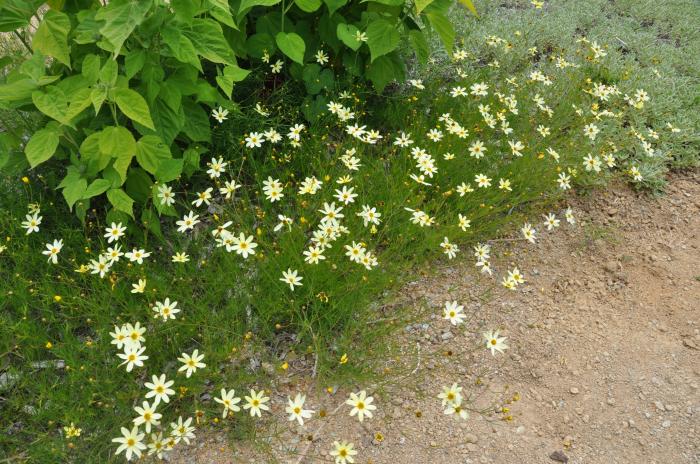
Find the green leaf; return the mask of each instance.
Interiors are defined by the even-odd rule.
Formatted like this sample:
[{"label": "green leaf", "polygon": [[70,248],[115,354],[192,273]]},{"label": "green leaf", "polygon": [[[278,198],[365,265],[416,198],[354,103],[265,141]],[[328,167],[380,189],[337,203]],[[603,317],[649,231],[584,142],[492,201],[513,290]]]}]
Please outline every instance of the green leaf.
[{"label": "green leaf", "polygon": [[187,115],[184,126],[182,130],[193,142],[211,142],[211,132],[209,116],[205,110],[199,105],[191,101],[185,100],[183,103],[183,109]]},{"label": "green leaf", "polygon": [[141,220],[142,224],[155,235],[159,238],[163,239],[160,222],[159,218],[152,208],[146,208],[142,210]]},{"label": "green leaf", "polygon": [[134,200],[130,197],[121,189],[112,189],[107,191],[107,197],[109,201],[113,206],[116,210],[121,211],[125,213],[134,218],[133,211],[133,206]]},{"label": "green leaf", "polygon": [[111,181],[104,179],[97,179],[91,183],[84,192],[81,199],[88,199],[94,197],[103,193],[108,190],[111,186]]},{"label": "green leaf", "polygon": [[155,174],[163,161],[171,158],[172,156],[168,146],[164,144],[161,138],[155,135],[146,135],[139,140],[136,144],[136,159],[140,166],[151,174]]},{"label": "green leaf", "polygon": [[201,63],[197,55],[197,51],[191,40],[182,34],[181,31],[174,27],[166,26],[162,32],[162,37],[164,42],[169,47],[171,52],[176,59],[181,62],[191,64],[196,67],[199,71],[202,71]]},{"label": "green leaf", "polygon": [[410,30],[408,38],[409,38],[409,42],[414,50],[417,58],[420,63],[426,64],[429,57],[429,46],[427,41],[423,32],[419,30]]},{"label": "green leaf", "polygon": [[99,79],[102,83],[114,86],[117,80],[118,74],[118,66],[116,61],[112,60],[107,60],[100,71],[100,75]]},{"label": "green leaf", "polygon": [[68,205],[70,210],[72,210],[74,204],[85,196],[85,194],[88,185],[86,180],[82,178],[78,178],[71,181],[66,184],[62,191],[62,193]]},{"label": "green leaf", "polygon": [[220,22],[234,29],[238,29],[231,15],[230,9],[229,5],[228,0],[206,0],[206,2],[209,6],[209,13],[216,19]]},{"label": "green leaf", "polygon": [[130,157],[134,155],[136,150],[136,143],[134,138],[129,130],[121,126],[108,126],[99,133],[99,148],[101,153],[108,155],[114,158]]},{"label": "green leaf", "polygon": [[451,54],[455,37],[455,31],[450,21],[446,16],[438,13],[429,12],[425,14],[433,28],[435,29],[439,36],[448,53]]},{"label": "green leaf", "polygon": [[128,195],[135,201],[143,204],[148,200],[153,183],[152,179],[145,170],[137,167],[131,167],[128,172],[127,180],[124,187]]},{"label": "green leaf", "polygon": [[277,45],[282,52],[291,59],[299,64],[303,64],[303,60],[305,51],[305,44],[303,39],[296,33],[288,33],[280,32],[275,37]]},{"label": "green leaf", "polygon": [[25,153],[30,166],[33,168],[46,161],[53,156],[58,146],[60,133],[55,123],[50,123],[46,127],[35,132],[25,147]]},{"label": "green leaf", "polygon": [[431,4],[434,0],[415,0],[415,2],[416,14],[420,14],[425,8]]},{"label": "green leaf", "polygon": [[146,53],[144,49],[137,49],[139,50],[132,51],[127,54],[125,58],[125,66],[126,78],[129,79],[133,78],[144,66],[146,57]]},{"label": "green leaf", "polygon": [[178,134],[182,129],[185,123],[185,113],[181,110],[174,110],[167,105],[161,98],[157,98],[152,107],[152,114],[156,127],[155,131],[161,138],[166,145],[170,145]]},{"label": "green leaf", "polygon": [[406,0],[367,0],[373,2],[391,6],[399,6],[404,4]]},{"label": "green leaf", "polygon": [[87,54],[83,60],[81,72],[83,76],[87,79],[90,84],[94,84],[99,79],[100,65],[100,57],[94,54]]},{"label": "green leaf", "polygon": [[224,92],[227,97],[230,98],[234,83],[237,82],[243,81],[251,71],[240,68],[237,66],[228,66],[224,67],[223,74],[216,77],[216,81],[219,86]]},{"label": "green leaf", "polygon": [[193,20],[192,28],[182,31],[192,42],[199,55],[212,62],[233,65],[237,63],[233,51],[224,36],[220,24],[215,20],[198,18]]},{"label": "green leaf", "polygon": [[33,38],[32,45],[34,49],[40,51],[42,54],[53,57],[70,68],[70,49],[68,43],[68,37],[71,27],[69,16],[64,13],[53,10],[48,10],[44,16]]},{"label": "green leaf", "polygon": [[238,12],[239,17],[243,11],[244,12],[249,9],[255,6],[270,6],[278,4],[282,0],[241,0]]},{"label": "green leaf", "polygon": [[329,11],[329,15],[332,16],[335,11],[336,11],[347,3],[347,0],[323,0],[326,5]]},{"label": "green leaf", "polygon": [[144,98],[138,93],[133,90],[126,88],[116,88],[114,91],[114,98],[117,105],[122,112],[132,120],[142,125],[151,129],[155,129],[150,113],[148,105]]},{"label": "green leaf", "polygon": [[303,11],[307,13],[311,13],[319,9],[322,3],[321,0],[295,0],[295,4]]},{"label": "green leaf", "polygon": [[116,57],[119,53],[125,40],[130,36],[136,27],[144,21],[149,10],[152,4],[152,0],[111,0],[106,6],[99,9],[94,18],[99,21],[104,21],[104,25],[100,28],[100,32],[114,48],[114,56]]},{"label": "green leaf", "polygon": [[479,17],[478,13],[476,9],[471,0],[459,0],[462,4],[466,6],[472,13],[474,16]]},{"label": "green leaf", "polygon": [[361,46],[363,43],[357,40],[357,34],[359,30],[357,27],[351,24],[340,23],[337,27],[337,35],[340,40],[348,47],[355,51],[357,51]]},{"label": "green leaf", "polygon": [[160,182],[169,182],[178,178],[182,172],[183,168],[183,159],[178,159],[173,158],[168,160],[164,160],[160,165],[155,175],[156,179]]},{"label": "green leaf", "polygon": [[391,53],[398,46],[400,39],[400,34],[395,25],[388,21],[383,19],[380,19],[370,22],[366,31],[368,39],[367,43],[369,47],[371,55],[371,62],[375,61],[379,57]]},{"label": "green leaf", "polygon": [[404,70],[402,60],[396,56],[396,54],[381,56],[369,65],[366,75],[372,82],[378,92],[382,92],[387,84],[395,80],[402,80],[404,77]]},{"label": "green leaf", "polygon": [[100,110],[103,103],[107,97],[107,90],[102,87],[95,87],[91,92],[90,97],[96,116]]}]

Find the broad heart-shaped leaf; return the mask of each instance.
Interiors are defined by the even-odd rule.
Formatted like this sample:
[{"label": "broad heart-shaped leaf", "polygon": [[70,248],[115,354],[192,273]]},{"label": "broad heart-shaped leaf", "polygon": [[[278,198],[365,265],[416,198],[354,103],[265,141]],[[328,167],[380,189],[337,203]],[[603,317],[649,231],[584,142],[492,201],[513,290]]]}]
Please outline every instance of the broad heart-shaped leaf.
[{"label": "broad heart-shaped leaf", "polygon": [[466,6],[472,13],[474,16],[479,17],[478,13],[472,1],[473,0],[459,0],[462,4]]},{"label": "broad heart-shaped leaf", "polygon": [[251,71],[243,69],[237,66],[225,66],[222,75],[216,77],[216,81],[224,92],[226,96],[230,98],[233,86],[234,83],[244,80]]},{"label": "broad heart-shaped leaf", "polygon": [[183,35],[181,31],[172,25],[167,25],[162,31],[162,37],[164,42],[170,49],[174,57],[181,62],[191,64],[201,71],[202,69],[200,61],[195,48],[191,40]]},{"label": "broad heart-shaped leaf", "polygon": [[177,159],[173,158],[168,160],[163,161],[155,175],[156,179],[160,182],[169,182],[178,178],[182,172],[183,168],[183,159]]},{"label": "broad heart-shaped leaf", "polygon": [[148,105],[144,98],[140,94],[133,90],[126,88],[116,88],[113,91],[115,101],[120,110],[128,117],[132,120],[142,125],[151,129],[155,129],[150,113]]},{"label": "broad heart-shaped leaf", "polygon": [[94,18],[99,21],[104,21],[104,25],[100,28],[100,32],[114,48],[114,53],[115,57],[118,55],[124,42],[131,34],[136,27],[143,22],[149,9],[151,8],[152,0],[111,0],[106,6],[99,9]]},{"label": "broad heart-shaped leaf", "polygon": [[321,0],[294,0],[295,4],[303,11],[309,13],[313,12],[319,9],[322,3]]},{"label": "broad heart-shaped leaf", "polygon": [[81,199],[88,199],[94,197],[103,193],[108,190],[111,186],[111,181],[104,179],[96,179],[90,184],[84,192]]},{"label": "broad heart-shaped leaf", "polygon": [[30,166],[33,168],[49,159],[54,155],[59,143],[60,129],[56,123],[49,123],[46,127],[35,132],[25,147],[25,153]]},{"label": "broad heart-shaped leaf", "polygon": [[133,211],[133,206],[134,200],[130,197],[121,189],[112,189],[107,191],[107,197],[109,201],[116,210],[121,211],[125,213],[134,218]]},{"label": "broad heart-shaped leaf", "polygon": [[325,4],[326,4],[329,11],[329,15],[332,16],[335,11],[336,11],[343,6],[349,1],[347,0],[323,0]]},{"label": "broad heart-shaped leaf", "polygon": [[182,130],[185,135],[195,142],[211,142],[211,129],[209,116],[202,106],[189,99],[183,100],[183,109],[187,115],[184,126]]},{"label": "broad heart-shaped leaf", "polygon": [[417,30],[410,30],[409,33],[409,42],[414,50],[416,54],[418,61],[422,64],[426,64],[429,57],[429,46],[426,38],[423,31]]},{"label": "broad heart-shaped leaf", "polygon": [[53,10],[48,10],[44,16],[33,38],[32,45],[34,49],[39,51],[43,54],[53,57],[70,68],[70,49],[68,43],[68,37],[71,27],[69,16],[64,13]]},{"label": "broad heart-shaped leaf", "polygon": [[169,147],[163,143],[162,139],[155,135],[146,135],[139,140],[136,144],[136,157],[137,161],[141,167],[150,173],[155,175],[162,162],[172,157]]},{"label": "broad heart-shaped leaf", "polygon": [[144,226],[149,230],[154,233],[157,237],[162,239],[163,235],[161,230],[160,221],[158,215],[154,212],[153,208],[147,208],[143,209],[141,216],[141,221]]},{"label": "broad heart-shaped leaf", "polygon": [[419,14],[428,6],[435,0],[415,0],[415,5],[416,13]]},{"label": "broad heart-shaped leaf", "polygon": [[348,47],[355,51],[356,51],[361,47],[362,43],[361,41],[357,40],[357,33],[360,31],[357,27],[351,24],[340,23],[337,27],[337,35],[340,40]]},{"label": "broad heart-shaped leaf", "polygon": [[234,29],[238,29],[231,15],[230,9],[229,5],[228,0],[205,0],[209,7],[209,13],[216,19],[220,22]]},{"label": "broad heart-shaped leaf", "polygon": [[[127,159],[130,161],[135,154],[136,150],[136,143],[134,137],[128,129],[120,126],[109,126],[100,131],[99,142],[99,149],[101,153],[117,159]],[[120,174],[127,171],[115,168]]]},{"label": "broad heart-shaped leaf", "polygon": [[394,52],[394,54],[382,56],[369,65],[366,75],[372,82],[378,92],[382,92],[387,84],[395,80],[403,80],[405,75],[404,66],[402,60]]},{"label": "broad heart-shaped leaf", "polygon": [[400,34],[395,25],[388,21],[383,19],[379,19],[369,23],[366,32],[368,38],[367,43],[369,47],[371,55],[371,62],[375,61],[379,57],[385,55],[393,51],[398,46],[400,39]]},{"label": "broad heart-shaped leaf", "polygon": [[455,31],[449,19],[440,13],[428,12],[425,15],[434,29],[435,29],[439,36],[449,55],[451,55],[455,36]]},{"label": "broad heart-shaped leaf", "polygon": [[62,193],[70,209],[72,210],[74,204],[78,201],[82,199],[85,195],[88,185],[86,179],[79,177],[67,183],[63,189]]},{"label": "broad heart-shaped leaf", "polygon": [[232,65],[236,64],[236,59],[232,49],[224,37],[222,29],[219,23],[215,20],[198,18],[193,20],[192,26],[188,29],[182,31],[192,42],[199,55],[212,62]]},{"label": "broad heart-shaped leaf", "polygon": [[240,7],[239,5],[238,14],[240,18],[241,13],[245,12],[246,10],[255,6],[270,6],[278,4],[282,0],[241,0]]},{"label": "broad heart-shaped leaf", "polygon": [[303,39],[296,33],[288,33],[280,32],[275,36],[276,43],[280,50],[287,56],[294,61],[302,65],[305,51],[305,44]]}]

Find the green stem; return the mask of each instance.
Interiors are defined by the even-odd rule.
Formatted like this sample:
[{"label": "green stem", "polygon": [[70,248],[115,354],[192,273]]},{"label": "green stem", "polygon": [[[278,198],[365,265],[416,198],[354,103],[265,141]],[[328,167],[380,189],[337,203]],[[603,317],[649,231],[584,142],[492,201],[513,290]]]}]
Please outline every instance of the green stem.
[{"label": "green stem", "polygon": [[120,126],[119,125],[116,112],[115,104],[112,102],[110,102],[110,107],[114,122],[116,126]]},{"label": "green stem", "polygon": [[25,38],[15,30],[13,32],[22,43],[31,55],[33,52],[30,46],[27,42]]}]

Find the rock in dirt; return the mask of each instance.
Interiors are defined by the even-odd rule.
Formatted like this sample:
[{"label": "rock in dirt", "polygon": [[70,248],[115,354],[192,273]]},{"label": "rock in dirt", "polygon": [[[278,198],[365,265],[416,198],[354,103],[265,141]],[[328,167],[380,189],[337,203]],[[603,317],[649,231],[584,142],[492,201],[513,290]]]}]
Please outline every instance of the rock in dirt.
[{"label": "rock in dirt", "polygon": [[549,455],[549,458],[555,461],[564,463],[568,463],[569,459],[564,453],[564,452],[560,450],[556,450]]}]

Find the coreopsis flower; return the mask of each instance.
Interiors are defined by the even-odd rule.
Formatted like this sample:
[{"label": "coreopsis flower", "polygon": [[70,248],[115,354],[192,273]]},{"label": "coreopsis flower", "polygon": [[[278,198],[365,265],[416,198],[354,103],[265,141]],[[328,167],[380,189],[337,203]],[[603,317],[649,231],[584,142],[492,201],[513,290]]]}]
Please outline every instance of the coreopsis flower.
[{"label": "coreopsis flower", "polygon": [[302,286],[301,280],[304,278],[298,275],[298,270],[292,270],[290,267],[288,270],[283,272],[283,277],[279,279],[281,281],[289,285],[290,289],[293,291],[296,286]]},{"label": "coreopsis flower", "polygon": [[48,243],[44,246],[46,246],[46,250],[42,251],[42,255],[49,256],[47,261],[52,263],[57,264],[58,255],[63,247],[63,239],[55,240],[54,239],[53,243]]},{"label": "coreopsis flower", "polygon": [[148,455],[150,456],[154,455],[159,459],[163,459],[164,455],[164,450],[165,452],[167,448],[167,444],[163,437],[162,432],[161,432],[151,434],[150,440],[147,445],[148,449]]},{"label": "coreopsis flower", "polygon": [[113,247],[108,247],[107,251],[102,255],[108,260],[111,265],[119,261],[124,254],[121,250],[121,246],[117,244]]},{"label": "coreopsis flower", "polygon": [[174,198],[174,194],[172,192],[172,188],[165,184],[161,184],[158,188],[158,193],[157,195],[160,199],[161,205],[172,206],[175,202]]},{"label": "coreopsis flower", "polygon": [[112,265],[112,261],[108,261],[108,258],[103,255],[99,255],[98,260],[91,260],[90,266],[88,266],[92,274],[99,274],[100,278],[104,278],[107,273]]},{"label": "coreopsis flower", "polygon": [[270,143],[275,144],[279,143],[282,139],[282,138],[281,134],[277,131],[275,129],[271,128],[271,129],[266,130],[263,134],[266,140]]},{"label": "coreopsis flower", "polygon": [[471,227],[471,221],[465,216],[463,216],[460,212],[458,215],[458,224],[459,228],[463,231],[466,231],[466,229]]},{"label": "coreopsis flower", "polygon": [[443,319],[449,320],[452,325],[457,325],[461,324],[464,320],[466,316],[463,312],[464,308],[463,306],[458,304],[455,300],[451,302],[446,302],[443,311]]},{"label": "coreopsis flower", "polygon": [[601,171],[601,166],[602,164],[600,159],[596,155],[595,157],[589,154],[584,158],[583,164],[586,171],[593,171],[597,173]]},{"label": "coreopsis flower", "polygon": [[181,311],[177,306],[177,301],[171,302],[169,298],[166,298],[164,302],[157,301],[153,309],[154,313],[155,311],[154,318],[161,317],[165,321],[172,319],[176,319],[175,315]]},{"label": "coreopsis flower", "polygon": [[186,253],[182,252],[177,252],[171,257],[171,261],[174,263],[185,263],[190,261],[189,257]]},{"label": "coreopsis flower", "polygon": [[262,418],[261,411],[269,411],[269,406],[265,404],[269,401],[269,397],[264,396],[264,391],[256,392],[252,388],[250,391],[250,396],[245,396],[246,403],[243,407],[244,409],[249,410],[251,417],[257,416]]},{"label": "coreopsis flower", "polygon": [[118,353],[117,356],[124,360],[120,365],[126,364],[126,371],[131,372],[134,367],[143,367],[143,361],[148,359],[148,356],[143,355],[146,347],[128,346],[124,346],[124,353]]},{"label": "coreopsis flower", "polygon": [[443,250],[443,251],[448,257],[448,259],[453,259],[456,255],[457,252],[459,252],[459,247],[455,244],[451,243],[448,238],[449,237],[444,237],[443,243],[442,241],[440,245],[440,246]]},{"label": "coreopsis flower", "polygon": [[548,213],[550,214],[544,215],[545,219],[544,224],[549,232],[560,225],[560,220],[556,218],[556,216],[552,213]]},{"label": "coreopsis flower", "polygon": [[233,179],[225,182],[223,187],[219,187],[219,191],[221,195],[224,195],[225,199],[231,199],[235,193],[235,191],[239,189],[242,186]]},{"label": "coreopsis flower", "polygon": [[146,446],[141,442],[146,434],[139,433],[138,426],[134,426],[131,430],[123,427],[121,429],[122,437],[112,439],[112,442],[121,444],[116,450],[116,454],[120,454],[124,450],[127,461],[130,461],[134,455],[138,458],[140,458],[142,454],[142,450],[146,450]]},{"label": "coreopsis flower", "polygon": [[567,208],[565,211],[565,217],[566,221],[570,224],[575,224],[575,218],[573,214],[573,210],[571,208]]},{"label": "coreopsis flower", "polygon": [[442,393],[438,394],[438,398],[442,400],[442,406],[445,406],[449,404],[458,403],[462,402],[462,387],[455,383],[449,387],[442,387]]},{"label": "coreopsis flower", "polygon": [[320,49],[316,52],[315,56],[316,62],[321,65],[328,63],[329,59],[328,55],[321,49]]},{"label": "coreopsis flower", "polygon": [[643,177],[638,167],[636,166],[631,166],[629,169],[629,174],[633,179],[633,180],[637,182],[641,182],[643,179]]},{"label": "coreopsis flower", "polygon": [[108,240],[108,244],[118,240],[123,236],[125,231],[126,231],[126,227],[122,226],[122,223],[117,224],[112,222],[111,226],[106,228],[104,236]]},{"label": "coreopsis flower", "polygon": [[151,255],[151,253],[147,252],[143,249],[138,249],[134,248],[131,252],[127,252],[124,256],[132,262],[135,262],[140,265],[143,264],[143,260]]},{"label": "coreopsis flower", "polygon": [[275,232],[280,230],[286,226],[290,231],[293,223],[293,219],[281,214],[277,216],[279,221],[278,223],[273,229]]},{"label": "coreopsis flower", "polygon": [[222,387],[221,392],[221,398],[215,398],[215,401],[219,403],[223,406],[222,418],[227,418],[229,411],[234,412],[238,412],[242,409],[236,405],[241,402],[241,398],[235,396],[235,391],[236,390],[232,389],[228,391]]},{"label": "coreopsis flower", "polygon": [[170,395],[174,395],[175,391],[170,388],[174,383],[174,380],[166,381],[166,375],[162,373],[159,377],[155,375],[152,376],[152,382],[145,382],[144,386],[150,390],[146,393],[145,398],[154,398],[153,406],[155,407],[161,400],[165,403],[169,403]]},{"label": "coreopsis flower", "polygon": [[170,423],[171,431],[170,435],[174,438],[176,443],[179,443],[180,440],[184,441],[186,444],[190,444],[190,440],[196,438],[193,432],[195,429],[192,425],[191,427],[192,418],[188,417],[184,422],[181,416],[179,416],[177,422]]},{"label": "coreopsis flower", "polygon": [[361,42],[367,42],[368,38],[367,34],[365,32],[357,31],[355,37],[356,41]]},{"label": "coreopsis flower", "polygon": [[496,351],[503,353],[505,349],[508,349],[508,347],[505,343],[506,337],[499,337],[499,331],[494,331],[485,332],[483,335],[487,348],[492,351],[491,352],[494,356]]},{"label": "coreopsis flower", "polygon": [[251,148],[260,148],[265,141],[263,135],[257,132],[251,132],[246,138],[245,136],[246,147]]},{"label": "coreopsis flower", "polygon": [[521,232],[524,238],[528,241],[532,243],[535,243],[536,239],[536,230],[528,223],[527,223],[521,228]]},{"label": "coreopsis flower", "polygon": [[550,128],[543,125],[539,125],[537,128],[537,130],[543,138],[548,136],[552,133],[551,132]]},{"label": "coreopsis flower", "polygon": [[401,132],[400,136],[396,137],[396,138],[393,143],[395,145],[401,147],[407,147],[413,144],[413,140],[411,140],[410,135],[403,132]]},{"label": "coreopsis flower", "polygon": [[344,441],[340,442],[336,441],[333,444],[334,448],[329,453],[335,460],[335,464],[351,464],[355,463],[354,458],[358,453],[354,448],[353,443],[349,443]]},{"label": "coreopsis flower", "polygon": [[211,186],[204,191],[196,193],[197,198],[191,203],[197,207],[201,206],[203,203],[209,206],[212,196],[211,192],[214,190]]},{"label": "coreopsis flower", "polygon": [[483,188],[487,188],[491,186],[491,179],[486,176],[487,175],[481,174],[477,174],[475,177],[475,183],[476,181],[478,187]]},{"label": "coreopsis flower", "polygon": [[474,192],[474,190],[471,186],[470,184],[465,184],[467,183],[462,182],[456,189],[460,196],[461,197],[462,197],[468,193]]},{"label": "coreopsis flower", "polygon": [[21,222],[21,226],[26,229],[26,236],[34,232],[39,232],[39,226],[42,222],[42,218],[37,212],[32,215],[26,215],[26,221]]},{"label": "coreopsis flower", "polygon": [[205,363],[201,362],[204,358],[203,354],[200,355],[198,349],[195,349],[191,355],[183,352],[181,357],[177,358],[183,364],[178,370],[178,372],[185,371],[186,373],[186,377],[188,378],[199,369],[206,367]]},{"label": "coreopsis flower", "polygon": [[372,396],[367,396],[366,391],[363,390],[358,393],[351,393],[349,399],[345,403],[353,408],[350,410],[350,416],[355,416],[356,414],[361,423],[365,417],[372,418],[372,411],[376,410],[376,406],[372,404],[374,400]]},{"label": "coreopsis flower", "polygon": [[479,159],[483,157],[487,149],[484,145],[480,140],[476,140],[470,145],[469,150],[470,156],[475,157],[473,158]]},{"label": "coreopsis flower", "polygon": [[470,93],[475,96],[487,96],[489,87],[486,83],[474,83],[470,88],[471,92]]},{"label": "coreopsis flower", "polygon": [[310,418],[314,412],[313,410],[308,410],[304,409],[304,406],[306,399],[305,395],[297,394],[293,400],[288,396],[288,404],[285,410],[289,415],[288,420],[291,421],[296,420],[302,427],[304,424],[304,420]]},{"label": "coreopsis flower", "polygon": [[141,347],[141,344],[145,342],[144,334],[147,328],[141,326],[138,320],[135,324],[127,323],[123,326],[123,330],[126,335],[127,339],[125,342],[125,347],[136,348]]},{"label": "coreopsis flower", "polygon": [[585,135],[592,141],[594,141],[600,131],[600,129],[594,124],[590,124],[585,126],[583,130]]},{"label": "coreopsis flower", "polygon": [[499,178],[499,184],[498,189],[510,192],[512,191],[511,182],[510,180],[501,178],[500,180]]},{"label": "coreopsis flower", "polygon": [[568,174],[561,172],[563,173],[559,173],[557,181],[559,185],[559,189],[560,188],[565,191],[571,188],[571,176],[567,175]]},{"label": "coreopsis flower", "polygon": [[124,326],[119,327],[115,325],[114,328],[114,332],[110,332],[110,336],[112,337],[111,344],[116,345],[117,349],[122,349],[124,345],[128,342],[128,334],[126,331]]},{"label": "coreopsis flower", "polygon": [[508,278],[513,280],[516,284],[521,284],[525,283],[524,276],[517,267],[512,270],[513,271],[508,271]]},{"label": "coreopsis flower", "polygon": [[447,404],[445,411],[444,409],[444,414],[449,415],[454,414],[464,420],[466,420],[469,418],[469,414],[467,410],[462,406],[462,399]]},{"label": "coreopsis flower", "polygon": [[277,74],[281,72],[283,65],[283,61],[278,59],[274,64],[270,65],[271,71],[273,74]]},{"label": "coreopsis flower", "polygon": [[137,283],[133,284],[132,283],[132,288],[131,293],[144,293],[146,286],[147,281],[144,279],[139,279]]},{"label": "coreopsis flower", "polygon": [[229,114],[228,110],[224,109],[220,106],[216,109],[212,109],[212,117],[220,123],[227,119],[227,115]]},{"label": "coreopsis flower", "polygon": [[178,232],[184,233],[189,230],[192,230],[196,224],[200,223],[199,216],[193,213],[195,212],[191,211],[186,215],[184,215],[182,220],[175,221],[178,226]]},{"label": "coreopsis flower", "polygon": [[420,79],[411,79],[413,80],[409,80],[409,84],[415,88],[416,88],[419,90],[423,90],[425,89],[425,85],[424,85],[422,80]]},{"label": "coreopsis flower", "polygon": [[377,212],[375,207],[371,207],[367,205],[363,205],[362,211],[355,214],[363,219],[364,226],[366,227],[370,224],[379,225],[381,222],[381,213]]},{"label": "coreopsis flower", "polygon": [[291,127],[287,135],[287,137],[291,140],[300,141],[301,133],[305,129],[305,125],[301,124],[295,124],[295,125]]},{"label": "coreopsis flower", "polygon": [[132,420],[134,424],[137,427],[144,423],[146,432],[150,433],[152,426],[158,426],[160,423],[160,419],[162,416],[162,414],[156,412],[156,404],[151,405],[146,401],[142,402],[142,407],[137,406],[133,408],[138,413],[138,416]]},{"label": "coreopsis flower", "polygon": [[342,189],[336,189],[335,191],[336,193],[335,198],[339,201],[346,205],[353,203],[358,194],[354,193],[354,188],[352,187],[348,188],[347,186],[343,186]]},{"label": "coreopsis flower", "polygon": [[212,158],[210,163],[208,163],[209,168],[206,172],[209,174],[210,178],[215,179],[220,177],[222,173],[226,172],[226,166],[229,164],[226,162],[224,162],[223,158]]},{"label": "coreopsis flower", "polygon": [[254,237],[250,234],[247,238],[242,231],[238,237],[232,235],[232,250],[233,250],[244,258],[247,259],[249,255],[255,254],[255,249],[258,245],[253,241]]}]

